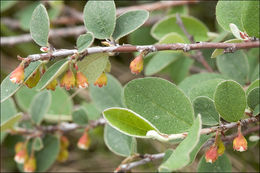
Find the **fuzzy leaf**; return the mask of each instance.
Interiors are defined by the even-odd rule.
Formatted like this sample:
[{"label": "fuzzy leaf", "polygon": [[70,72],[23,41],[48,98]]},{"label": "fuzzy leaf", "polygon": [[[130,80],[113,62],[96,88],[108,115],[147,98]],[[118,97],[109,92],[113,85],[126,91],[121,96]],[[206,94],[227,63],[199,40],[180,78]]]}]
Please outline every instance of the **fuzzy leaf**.
[{"label": "fuzzy leaf", "polygon": [[110,125],[117,130],[127,135],[137,137],[146,138],[146,135],[148,131],[153,130],[157,131],[157,129],[148,121],[136,113],[128,109],[122,108],[118,108],[114,107],[116,108],[110,108],[103,111],[103,115],[106,120],[107,120],[109,125]]},{"label": "fuzzy leaf", "polygon": [[247,99],[247,103],[249,107],[253,110],[254,110],[256,106],[260,104],[259,97],[260,99],[260,88],[259,87],[252,89],[248,94]]},{"label": "fuzzy leaf", "polygon": [[5,122],[1,122],[1,127],[0,125],[1,131],[2,132],[6,130],[11,129],[12,129],[16,122],[18,122],[22,117],[22,113],[20,113],[16,114],[17,115],[11,117],[7,120]]},{"label": "fuzzy leaf", "polygon": [[4,124],[10,119],[17,114],[17,110],[15,106],[15,104],[12,98],[10,98],[4,101],[5,102],[0,103],[1,107],[1,127],[2,129],[2,124]]},{"label": "fuzzy leaf", "polygon": [[85,51],[90,45],[91,47],[92,42],[93,44],[94,38],[93,34],[89,32],[90,33],[83,34],[78,37],[77,41],[76,45],[77,43],[78,52],[81,53]]},{"label": "fuzzy leaf", "polygon": [[116,22],[116,26],[112,38],[113,36],[114,40],[117,40],[130,33],[134,31],[144,24],[147,19],[148,19],[149,15],[149,14],[147,11],[143,10],[137,10],[135,11],[130,11],[123,14],[117,18]]},{"label": "fuzzy leaf", "polygon": [[97,1],[91,0],[86,3],[86,4],[84,8],[83,17],[84,15],[84,23],[87,30],[87,31],[92,32],[95,38],[102,39],[109,39],[114,31],[116,22],[116,9],[114,1]]},{"label": "fuzzy leaf", "polygon": [[137,145],[136,139],[135,138],[124,134],[115,129],[109,125],[106,125],[104,131],[104,140],[106,145],[109,149],[111,151],[116,154],[120,156],[126,157],[130,156],[137,151],[136,145]]},{"label": "fuzzy leaf", "polygon": [[45,6],[41,4],[37,6],[33,12],[30,24],[30,32],[33,39],[39,46],[47,46],[48,44],[48,37],[50,28],[50,24],[48,14],[46,8],[44,7]]},{"label": "fuzzy leaf", "polygon": [[254,89],[255,88],[260,87],[260,79],[258,79],[256,80],[250,84],[246,91],[246,95],[248,95],[250,91]]},{"label": "fuzzy leaf", "polygon": [[34,96],[38,93],[35,89],[36,88],[33,88],[31,89],[25,86],[22,86],[15,94],[15,98],[17,103],[20,109],[21,108],[24,112],[28,112],[31,102]]},{"label": "fuzzy leaf", "polygon": [[244,116],[244,112],[246,107],[246,98],[245,93],[243,89],[237,82],[233,81],[223,81],[218,85],[214,94],[215,107],[218,112],[223,119],[230,122],[235,122],[239,120]]},{"label": "fuzzy leaf", "polygon": [[34,137],[33,144],[33,149],[37,151],[41,151],[39,150],[43,149],[44,145],[43,147],[43,142],[41,138],[40,137],[36,137],[35,139]]},{"label": "fuzzy leaf", "polygon": [[74,123],[76,123],[80,125],[86,125],[88,123],[88,119],[85,109],[82,107],[78,108],[80,109],[75,110],[72,114],[72,118]]},{"label": "fuzzy leaf", "polygon": [[160,132],[168,134],[172,134],[184,132],[190,128],[193,122],[194,118],[194,112],[190,100],[186,97],[182,91],[178,89],[175,85],[163,79],[157,78],[146,78],[133,80],[126,85],[124,89],[124,100],[126,107],[134,111],[145,119],[152,123]]}]

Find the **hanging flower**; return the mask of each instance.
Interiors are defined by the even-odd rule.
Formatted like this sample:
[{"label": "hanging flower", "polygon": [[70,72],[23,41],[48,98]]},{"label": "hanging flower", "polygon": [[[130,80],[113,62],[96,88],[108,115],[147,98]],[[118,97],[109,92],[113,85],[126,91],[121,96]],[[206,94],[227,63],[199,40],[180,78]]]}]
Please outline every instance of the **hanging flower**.
[{"label": "hanging flower", "polygon": [[76,74],[76,84],[78,88],[84,88],[88,87],[88,81],[86,77],[82,72],[78,71]]},{"label": "hanging flower", "polygon": [[[20,148],[18,152],[16,154],[14,158],[15,162],[20,163],[20,164],[24,163],[27,158],[27,154],[26,147],[22,146],[22,148]],[[18,151],[18,148],[17,149]]]},{"label": "hanging flower", "polygon": [[90,142],[91,142],[87,132],[84,132],[83,134],[78,141],[77,145],[78,147],[79,148],[85,150],[87,150],[89,148],[90,144]]},{"label": "hanging flower", "polygon": [[69,69],[65,74],[62,79],[61,78],[60,85],[61,87],[65,87],[67,89],[65,90],[69,90],[72,89],[75,85],[75,81],[76,83],[74,73]]},{"label": "hanging flower", "polygon": [[107,85],[107,77],[105,73],[103,72],[100,77],[96,80],[94,84],[95,86],[99,86],[100,88],[106,85]]},{"label": "hanging flower", "polygon": [[143,69],[143,55],[142,53],[136,57],[130,64],[130,69],[133,74],[139,74]]},{"label": "hanging flower", "polygon": [[211,163],[215,162],[217,160],[218,156],[218,149],[216,145],[214,144],[206,151],[205,156],[206,162]]},{"label": "hanging flower", "polygon": [[20,84],[21,83],[24,81],[24,66],[25,65],[21,64],[11,73],[10,78],[10,80],[14,83]]},{"label": "hanging flower", "polygon": [[51,81],[46,87],[47,90],[53,90],[54,91],[55,90],[57,85],[58,85],[57,79],[55,79]]},{"label": "hanging flower", "polygon": [[60,144],[62,149],[67,149],[69,145],[69,141],[67,137],[65,136],[61,136],[60,139]]},{"label": "hanging flower", "polygon": [[217,140],[217,146],[218,150],[217,153],[218,151],[218,156],[219,156],[223,155],[225,150],[225,146],[223,142],[219,136]]},{"label": "hanging flower", "polygon": [[64,162],[68,160],[69,153],[67,149],[61,149],[57,158],[57,161],[62,162]]},{"label": "hanging flower", "polygon": [[233,148],[234,150],[242,152],[247,150],[247,141],[244,136],[243,136],[241,132],[240,131],[238,135],[233,141]]},{"label": "hanging flower", "polygon": [[36,160],[34,156],[33,155],[29,157],[29,160],[28,158],[24,164],[24,172],[35,172],[36,168]]}]

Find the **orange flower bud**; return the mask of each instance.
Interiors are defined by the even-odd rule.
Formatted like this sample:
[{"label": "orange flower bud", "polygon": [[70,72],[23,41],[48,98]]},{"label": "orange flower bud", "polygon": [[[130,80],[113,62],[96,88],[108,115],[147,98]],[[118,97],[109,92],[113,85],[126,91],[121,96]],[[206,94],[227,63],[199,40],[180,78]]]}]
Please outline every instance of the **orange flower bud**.
[{"label": "orange flower bud", "polygon": [[57,158],[57,161],[62,162],[64,162],[68,160],[69,153],[67,149],[61,149]]},{"label": "orange flower bud", "polygon": [[136,57],[130,64],[130,69],[133,74],[139,74],[143,69],[143,55],[142,53]]},{"label": "orange flower bud", "polygon": [[25,82],[27,83],[25,83],[28,88],[32,88],[36,86],[40,79],[41,75],[40,74],[40,70],[39,69]]},{"label": "orange flower bud", "polygon": [[78,148],[85,150],[87,150],[89,148],[91,140],[90,139],[87,132],[84,132],[80,139],[79,139],[77,144]]},{"label": "orange flower bud", "polygon": [[24,145],[24,143],[22,142],[18,142],[17,144],[16,142],[15,149],[15,153],[17,153],[23,149]]},{"label": "orange flower bud", "polygon": [[55,79],[49,83],[46,87],[47,90],[53,90],[54,91],[55,90],[57,85],[58,85],[57,79]]},{"label": "orange flower bud", "polygon": [[95,81],[94,85],[96,86],[99,85],[97,86],[102,87],[106,85],[107,83],[107,77],[105,73],[102,73],[99,78]]},{"label": "orange flower bud", "polygon": [[61,149],[67,149],[69,145],[69,141],[67,137],[66,136],[62,136],[61,135],[60,140]]},{"label": "orange flower bud", "polygon": [[36,168],[36,160],[34,156],[31,156],[29,159],[28,158],[24,164],[24,172],[35,172]]},{"label": "orange flower bud", "polygon": [[10,76],[10,80],[14,83],[15,83],[19,84],[23,82],[24,78],[24,66],[20,64],[11,74]]},{"label": "orange flower bud", "polygon": [[242,152],[247,150],[247,141],[244,136],[243,136],[241,132],[240,131],[238,135],[233,141],[233,148],[234,150]]},{"label": "orange flower bud", "polygon": [[88,81],[86,77],[82,72],[78,71],[76,75],[76,83],[78,88],[84,88],[88,87]]},{"label": "orange flower bud", "polygon": [[206,162],[211,163],[215,162],[217,160],[218,156],[218,150],[217,146],[213,144],[206,152],[205,155]]},{"label": "orange flower bud", "polygon": [[66,89],[67,90],[68,90],[74,87],[75,85],[75,77],[72,71],[69,69],[65,74],[62,79],[61,78],[60,85],[61,87],[65,87]]},{"label": "orange flower bud", "polygon": [[25,148],[26,147],[21,146],[23,147],[20,149],[21,150],[17,152],[14,158],[14,159],[16,162],[21,164],[24,163],[27,158],[27,152]]}]

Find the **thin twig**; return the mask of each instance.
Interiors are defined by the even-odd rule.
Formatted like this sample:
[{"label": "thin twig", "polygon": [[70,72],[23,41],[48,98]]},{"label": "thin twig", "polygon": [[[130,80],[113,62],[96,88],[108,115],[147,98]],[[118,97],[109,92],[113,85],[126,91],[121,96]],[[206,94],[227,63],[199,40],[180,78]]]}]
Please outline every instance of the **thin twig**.
[{"label": "thin twig", "polygon": [[[165,154],[166,153],[159,153],[157,154],[147,154],[143,155],[143,159],[134,162],[121,164],[116,170],[116,172],[121,172],[128,171],[135,167],[142,165],[143,165],[150,162],[154,160],[158,160],[163,158]],[[237,135],[237,133],[234,133],[234,134],[224,137],[222,137],[222,141],[223,140],[225,145],[226,145],[232,141]],[[247,135],[257,131],[259,131],[260,125],[253,127],[242,132],[244,134],[242,135]],[[207,148],[209,146],[213,144],[215,139],[213,138],[209,140],[203,145],[203,148]]]},{"label": "thin twig", "polygon": [[[200,50],[196,50],[195,52],[196,54],[195,56],[191,56],[203,65],[207,70],[207,71],[212,72],[213,72],[213,70],[207,62],[204,57],[201,51]],[[191,43],[195,43],[194,38],[193,36],[189,34],[185,27],[181,18],[179,14],[177,12],[176,17],[177,22],[176,20],[176,22],[180,27],[186,36],[190,41]]]},{"label": "thin twig", "polygon": [[[189,50],[206,49],[212,48],[217,49],[226,49],[231,47],[235,47],[236,51],[238,49],[243,49],[259,47],[260,46],[260,42],[258,41],[251,41],[253,42],[233,43],[219,43],[203,42],[191,44],[176,43],[174,44],[164,44],[146,45],[142,46],[134,45],[120,45],[108,47],[92,47],[88,48],[81,54],[86,55],[97,53],[114,52],[123,53],[140,52],[144,50],[151,52],[161,51],[166,50],[181,50],[185,51]],[[28,55],[27,60],[31,62],[41,60],[45,60],[50,58],[53,57],[53,58],[58,57],[65,57],[70,56],[78,52],[77,51],[76,49],[69,50],[65,49],[60,49],[62,50],[58,50],[51,52],[53,53],[47,53]]]}]

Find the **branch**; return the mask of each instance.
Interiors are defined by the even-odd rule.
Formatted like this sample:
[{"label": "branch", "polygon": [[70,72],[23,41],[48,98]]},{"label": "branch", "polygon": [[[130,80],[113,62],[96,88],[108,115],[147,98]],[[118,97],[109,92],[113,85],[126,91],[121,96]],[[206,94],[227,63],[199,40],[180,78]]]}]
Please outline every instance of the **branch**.
[{"label": "branch", "polygon": [[[112,52],[123,53],[140,52],[144,50],[151,52],[161,51],[166,50],[181,50],[185,51],[203,49],[207,49],[211,48],[218,49],[229,49],[231,48],[235,50],[240,49],[251,48],[255,48],[260,46],[260,42],[258,41],[250,41],[252,42],[234,43],[219,43],[203,42],[191,44],[176,43],[174,44],[164,44],[146,45],[142,46],[134,45],[120,45],[108,47],[92,47],[88,48],[81,54],[86,55],[97,53],[107,53]],[[31,62],[41,60],[46,60],[50,58],[52,58],[70,56],[78,52],[77,51],[76,49],[69,50],[65,49],[60,49],[62,50],[57,50],[51,53],[47,53],[28,55],[27,60]]]},{"label": "branch", "polygon": [[[142,165],[143,165],[150,162],[154,160],[158,160],[163,158],[165,154],[166,153],[160,153],[156,154],[146,154],[142,156],[140,156],[141,160],[129,163],[121,164],[116,170],[116,172],[121,172],[128,171],[135,167]],[[225,145],[229,143],[237,136],[237,133],[235,133],[233,134],[228,136],[222,137],[222,141],[223,140]],[[260,127],[259,125],[245,130],[242,132],[244,136],[245,135],[249,134],[253,132],[259,131]],[[214,143],[214,139],[209,139],[203,146],[203,148],[206,148]],[[250,118],[248,119],[244,120],[246,121],[241,120],[241,125],[245,125],[248,123],[253,122]],[[228,125],[228,127],[235,127],[232,125]],[[230,124],[232,124],[231,122]],[[259,120],[259,117],[258,118]]]},{"label": "branch", "polygon": [[[213,72],[213,70],[207,62],[204,57],[201,51],[199,50],[194,51],[197,53],[195,54],[197,55],[193,56],[192,57],[203,65],[207,70],[207,71],[212,72]],[[195,43],[194,38],[193,36],[188,33],[185,27],[179,14],[177,12],[176,17],[177,22],[176,22],[180,27],[186,36],[190,41],[191,43]]]},{"label": "branch", "polygon": [[[145,10],[150,11],[168,8],[170,7],[182,5],[199,2],[196,0],[192,0],[188,1],[164,1],[147,4],[140,5],[121,8],[118,8],[116,12],[117,16],[131,10]],[[86,30],[84,26],[78,26],[76,27],[69,27],[58,29],[54,29],[50,30],[49,38],[52,38],[64,36],[77,36],[81,34],[86,32]],[[5,37],[1,37],[1,45],[13,45],[32,41],[31,35],[29,34],[23,34],[25,35],[13,36]],[[69,11],[72,15],[74,17],[74,21],[72,21],[76,23],[79,22],[83,23],[83,14],[73,9],[65,6],[64,11]],[[6,19],[6,17],[3,21],[3,18],[1,21],[12,28],[16,28],[20,26],[20,22],[12,19]],[[68,23],[68,19],[70,20],[73,18],[59,18],[63,20],[62,21],[54,20],[53,23],[55,24],[59,23],[64,22]],[[149,23],[149,24],[154,22],[154,19],[150,18],[152,19],[146,22],[146,24]]]}]

